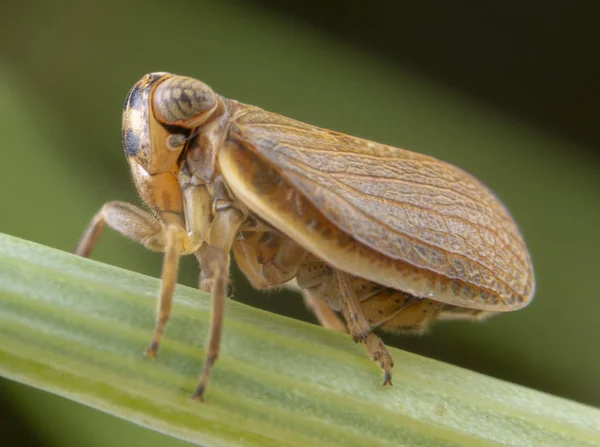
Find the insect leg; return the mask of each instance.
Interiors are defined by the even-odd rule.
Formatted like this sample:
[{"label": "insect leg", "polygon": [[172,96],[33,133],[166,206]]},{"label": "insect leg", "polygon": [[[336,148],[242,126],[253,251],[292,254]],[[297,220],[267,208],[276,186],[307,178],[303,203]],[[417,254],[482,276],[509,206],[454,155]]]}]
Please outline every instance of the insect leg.
[{"label": "insect leg", "polygon": [[[151,344],[145,351],[148,356],[154,358],[159,347],[166,325],[171,313],[173,295],[177,279],[180,255],[197,251],[203,242],[208,230],[210,214],[210,198],[205,186],[197,183],[185,165],[179,174],[179,183],[183,194],[185,222],[187,228],[184,228],[182,220],[177,214],[169,213],[162,213],[162,217],[165,224],[165,236],[164,257],[161,278],[161,289],[157,312],[157,321]],[[178,240],[184,240],[183,244]]]},{"label": "insect leg", "polygon": [[392,358],[380,338],[372,332],[372,327],[370,322],[366,318],[364,314],[357,294],[353,288],[352,276],[336,270],[334,274],[335,276],[337,288],[343,299],[342,314],[346,320],[349,330],[355,341],[364,342],[368,355],[375,361],[379,363],[384,372],[384,386],[392,384],[391,379],[393,364]]},{"label": "insect leg", "polygon": [[155,357],[171,312],[173,294],[176,282],[180,254],[190,249],[190,242],[182,221],[177,214],[168,212],[160,213],[160,219],[130,204],[122,202],[107,202],[98,212],[87,227],[75,250],[75,254],[86,257],[90,255],[102,232],[106,225],[153,250],[165,253],[161,277],[161,287],[157,311],[157,320],[151,343],[145,352],[151,357]]},{"label": "insect leg", "polygon": [[229,253],[240,226],[247,217],[247,212],[239,208],[230,197],[222,181],[218,178],[215,183],[213,198],[213,212],[214,218],[210,226],[207,243],[197,254],[201,265],[200,289],[211,292],[212,296],[212,312],[211,325],[204,367],[198,382],[196,390],[192,397],[196,400],[202,400],[214,364],[219,355],[225,303],[229,278]]},{"label": "insect leg", "polygon": [[372,332],[367,335],[365,342],[365,348],[369,356],[375,361],[379,363],[381,368],[384,372],[384,379],[383,386],[392,386],[391,377],[392,379],[393,360],[387,349],[380,338]]},{"label": "insect leg", "polygon": [[346,325],[342,322],[338,316],[327,304],[324,300],[320,298],[315,290],[307,289],[303,289],[302,292],[306,306],[313,312],[322,326],[329,329],[344,333],[348,332]]},{"label": "insect leg", "polygon": [[191,175],[187,164],[183,164],[178,179],[183,198],[183,205],[186,225],[192,246],[191,250],[196,251],[205,240],[209,226],[211,211],[211,198],[205,185],[200,183],[196,177]]},{"label": "insect leg", "polygon": [[148,240],[161,232],[163,226],[159,220],[143,210],[125,202],[120,202],[114,201],[105,203],[92,219],[78,243],[74,253],[80,256],[89,257],[95,246],[105,226],[107,225],[127,237],[137,242],[145,245]]},{"label": "insect leg", "polygon": [[305,250],[292,240],[275,231],[271,230],[253,233],[243,232],[241,237],[234,242],[233,250],[236,261],[241,270],[248,278],[254,287],[258,289],[266,289],[280,286],[294,278],[304,258]]},{"label": "insect leg", "polygon": [[263,256],[263,261],[262,274],[270,284],[277,285],[282,284],[289,281],[296,276],[299,266],[303,260],[306,252],[302,247],[292,240],[276,233],[268,233],[259,240],[258,249],[259,256],[267,253],[263,248],[264,245],[269,246],[271,237],[270,234],[274,234],[276,249],[271,256]]},{"label": "insect leg", "polygon": [[[314,276],[315,270],[302,264],[305,258],[305,250],[290,239],[273,231],[256,233],[235,242],[233,248],[237,264],[256,289],[266,289],[280,286],[289,281],[297,274],[300,264],[307,271]],[[301,289],[306,305],[316,316],[320,324],[326,328],[346,333],[346,326],[326,303],[323,299],[319,298],[318,292],[305,289]],[[327,279],[332,274],[329,269],[325,274]],[[307,274],[303,276],[305,283]]]},{"label": "insect leg", "polygon": [[167,213],[162,217],[165,221],[165,226],[163,231],[165,239],[163,265],[161,275],[161,287],[157,310],[157,319],[151,343],[145,352],[151,358],[155,357],[161,342],[165,328],[171,313],[173,296],[177,279],[177,275],[179,266],[179,260],[181,253],[185,251],[189,242],[188,236],[180,218],[174,214]]},{"label": "insect leg", "polygon": [[343,272],[336,270],[334,274],[336,288],[340,295],[342,305],[341,310],[343,316],[346,322],[351,335],[356,342],[365,342],[368,335],[371,331],[371,325],[366,318],[361,308],[359,299],[351,286],[351,276]]},{"label": "insect leg", "polygon": [[271,286],[262,274],[262,265],[258,263],[255,246],[248,239],[243,239],[241,240],[236,240],[233,245],[233,253],[237,264],[239,268],[249,281],[254,288],[260,290],[269,288]]},{"label": "insect leg", "polygon": [[[345,324],[340,319],[334,310],[339,311],[341,307],[340,300],[331,299],[326,292],[329,288],[333,279],[333,271],[331,267],[324,262],[308,254],[304,260],[298,271],[296,279],[298,285],[302,290],[304,301],[308,308],[314,313],[321,325],[329,329],[335,330],[346,333],[348,332]],[[337,296],[337,290],[334,289],[335,292]],[[325,296],[330,299],[324,299]]]}]

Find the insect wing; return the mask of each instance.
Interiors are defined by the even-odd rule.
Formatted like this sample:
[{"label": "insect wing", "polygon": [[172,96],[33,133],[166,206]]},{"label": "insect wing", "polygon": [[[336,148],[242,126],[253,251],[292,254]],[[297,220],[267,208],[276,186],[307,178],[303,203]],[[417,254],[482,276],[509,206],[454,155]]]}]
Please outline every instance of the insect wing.
[{"label": "insect wing", "polygon": [[488,290],[501,297],[499,305],[505,310],[522,307],[531,299],[534,289],[533,269],[529,253],[517,226],[505,207],[489,189],[467,172],[435,158],[316,127],[256,108],[250,108],[236,117],[232,137],[278,169],[283,177],[299,191],[336,226],[370,248],[393,259],[404,261],[414,266]]}]

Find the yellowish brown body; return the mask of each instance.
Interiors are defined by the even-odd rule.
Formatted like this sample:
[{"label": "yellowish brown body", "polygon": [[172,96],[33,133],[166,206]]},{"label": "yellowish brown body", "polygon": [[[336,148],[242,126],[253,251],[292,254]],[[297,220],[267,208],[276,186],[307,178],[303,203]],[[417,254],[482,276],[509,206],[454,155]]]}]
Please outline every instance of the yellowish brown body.
[{"label": "yellowish brown body", "polygon": [[318,128],[219,96],[199,80],[163,73],[152,73],[143,77],[131,90],[124,105],[123,144],[138,191],[151,213],[122,202],[109,202],[100,209],[81,239],[75,253],[88,257],[106,224],[132,239],[165,254],[156,328],[147,353],[155,357],[170,313],[180,255],[195,254],[201,265],[200,288],[213,294],[213,316],[205,365],[193,398],[202,399],[212,368],[218,355],[229,272],[229,255],[232,251],[240,268],[257,289],[275,288],[295,278],[308,305],[325,327],[349,332],[384,370],[384,385],[391,385],[392,358],[373,329],[421,333],[434,319],[478,319],[494,313],[520,309],[533,298],[535,284],[531,260],[522,236],[507,210],[491,191],[469,174],[453,166],[427,156]]}]

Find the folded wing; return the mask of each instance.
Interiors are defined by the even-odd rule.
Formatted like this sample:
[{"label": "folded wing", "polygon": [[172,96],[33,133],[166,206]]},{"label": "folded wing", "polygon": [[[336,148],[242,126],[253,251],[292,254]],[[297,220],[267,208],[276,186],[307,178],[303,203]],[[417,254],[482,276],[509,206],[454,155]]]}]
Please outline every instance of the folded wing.
[{"label": "folded wing", "polygon": [[[259,156],[279,169],[282,176],[303,194],[335,225],[369,247],[393,259],[401,260],[452,279],[459,279],[506,297],[517,295],[523,299],[517,307],[530,300],[534,291],[533,269],[529,253],[517,226],[505,207],[491,191],[471,175],[456,167],[431,157],[312,126],[256,108],[251,108],[235,118],[232,136],[246,146],[250,145]],[[505,305],[513,307],[510,299]]]}]

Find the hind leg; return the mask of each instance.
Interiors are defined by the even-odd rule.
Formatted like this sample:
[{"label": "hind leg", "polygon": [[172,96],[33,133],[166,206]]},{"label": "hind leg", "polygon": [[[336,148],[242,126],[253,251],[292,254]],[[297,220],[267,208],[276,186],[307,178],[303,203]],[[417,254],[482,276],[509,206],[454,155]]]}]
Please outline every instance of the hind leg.
[{"label": "hind leg", "polygon": [[[288,238],[275,231],[263,231],[265,232],[245,233],[243,238],[236,240],[233,249],[237,264],[255,288],[264,289],[279,287],[296,276],[300,265],[305,263],[306,252],[297,244]],[[329,329],[336,330],[342,332],[347,332],[346,327],[335,313],[313,290],[305,288],[301,290],[306,305],[316,316],[320,324]],[[316,284],[322,282],[323,270],[318,267],[312,268],[304,268],[305,274],[311,276],[310,280]]]},{"label": "hind leg", "polygon": [[384,385],[392,385],[392,379],[393,359],[380,338],[372,332],[372,325],[363,312],[362,302],[379,293],[384,287],[333,269],[324,262],[315,259],[302,265],[299,270],[297,280],[300,287],[305,288],[306,294],[319,301],[335,319],[333,323],[327,318],[324,324],[337,324],[339,328],[344,326],[332,309],[341,312],[346,322],[346,327],[356,342],[362,342],[370,358],[378,363],[384,373]]},{"label": "hind leg", "polygon": [[392,370],[394,365],[393,360],[390,354],[381,339],[373,333],[371,332],[367,337],[365,341],[365,348],[368,354],[373,360],[379,364],[384,373],[384,379],[383,386],[392,386]]},{"label": "hind leg", "polygon": [[322,326],[328,329],[344,333],[348,332],[347,328],[343,321],[338,316],[327,304],[324,300],[319,297],[315,291],[303,289],[302,292],[305,303],[310,310],[314,313],[317,319]]}]

